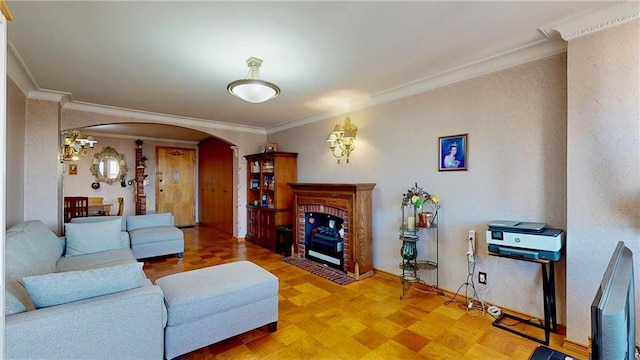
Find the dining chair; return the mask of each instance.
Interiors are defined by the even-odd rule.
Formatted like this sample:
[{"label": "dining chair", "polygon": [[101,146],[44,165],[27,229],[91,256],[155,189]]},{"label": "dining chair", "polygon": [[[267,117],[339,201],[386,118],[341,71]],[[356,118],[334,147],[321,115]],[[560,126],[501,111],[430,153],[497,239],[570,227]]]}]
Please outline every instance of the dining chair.
[{"label": "dining chair", "polygon": [[88,203],[88,197],[64,197],[64,222],[67,223],[73,218],[78,217],[85,217],[89,216]]},{"label": "dining chair", "polygon": [[124,198],[122,197],[118,197],[117,199],[118,205],[118,209],[117,216],[122,216],[123,214],[124,202]]}]

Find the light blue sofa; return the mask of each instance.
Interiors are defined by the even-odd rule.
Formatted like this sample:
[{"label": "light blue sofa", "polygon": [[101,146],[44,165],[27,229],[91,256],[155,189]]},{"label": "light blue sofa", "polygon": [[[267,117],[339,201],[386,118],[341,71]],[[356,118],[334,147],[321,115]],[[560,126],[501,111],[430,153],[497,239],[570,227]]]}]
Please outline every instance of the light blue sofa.
[{"label": "light blue sofa", "polygon": [[174,216],[170,213],[158,213],[156,214],[138,215],[126,217],[126,226],[129,236],[133,253],[136,259],[140,259],[164,255],[175,254],[180,258],[183,258],[184,246],[184,232],[174,225]]},{"label": "light blue sofa", "polygon": [[[167,317],[162,290],[147,279],[142,271],[142,264],[136,261],[130,248],[120,246],[120,234],[121,220],[69,225],[66,238],[59,238],[39,220],[21,223],[6,230],[5,257],[5,359],[163,359],[164,329]],[[112,249],[93,253],[90,249],[106,245]],[[75,252],[76,256],[63,256],[64,252]],[[101,241],[91,241],[101,236]]]}]

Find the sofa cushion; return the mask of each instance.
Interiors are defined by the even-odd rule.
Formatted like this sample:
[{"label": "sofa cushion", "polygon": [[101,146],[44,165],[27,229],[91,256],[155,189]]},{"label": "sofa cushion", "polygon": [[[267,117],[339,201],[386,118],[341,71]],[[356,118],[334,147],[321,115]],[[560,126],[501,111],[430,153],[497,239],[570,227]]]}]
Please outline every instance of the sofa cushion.
[{"label": "sofa cushion", "polygon": [[66,252],[65,256],[73,256],[82,255],[106,251],[121,248],[121,225],[122,219],[108,220],[110,221],[82,223],[65,223],[66,248]]},{"label": "sofa cushion", "polygon": [[160,286],[165,296],[165,300],[168,310],[167,326],[174,326],[194,322],[209,316],[240,308],[260,301],[278,296],[279,281],[277,277],[258,265],[248,261],[238,261],[164,276],[156,280],[156,284]]},{"label": "sofa cushion", "polygon": [[183,239],[184,237],[182,230],[172,226],[166,227],[159,227],[141,228],[129,231],[132,244],[137,245],[149,243],[155,243],[164,241],[179,240]]},{"label": "sofa cushion", "polygon": [[145,279],[142,269],[143,263],[134,263],[103,268],[78,271],[73,271],[25,277],[22,280],[36,308],[42,308],[128,290],[142,286]]},{"label": "sofa cushion", "polygon": [[142,228],[159,227],[170,226],[174,226],[174,216],[170,213],[160,213],[156,214],[150,214],[144,215],[128,216],[126,219],[127,230],[130,232],[137,229]]},{"label": "sofa cushion", "polygon": [[[5,296],[15,298],[28,310],[33,310],[34,306],[29,297],[26,290],[20,282],[22,277],[49,273],[55,271],[57,261],[62,253],[59,239],[42,221],[34,220],[18,224],[6,230],[5,251]],[[14,303],[5,302],[5,312],[9,313],[17,309]]]},{"label": "sofa cushion", "polygon": [[15,296],[10,292],[5,292],[5,315],[10,315],[27,311],[25,306],[22,301],[21,301]]},{"label": "sofa cushion", "polygon": [[119,216],[92,216],[88,217],[80,217],[72,218],[70,222],[73,223],[90,223],[110,221],[117,219],[121,219],[121,230],[120,234],[121,238],[121,247],[130,247],[129,235],[126,228],[126,218]]},{"label": "sofa cushion", "polygon": [[79,270],[84,270],[107,267],[124,264],[135,263],[136,260],[130,247],[102,252],[78,256],[64,257],[60,258],[56,266],[56,272],[63,272]]},{"label": "sofa cushion", "polygon": [[121,218],[121,226],[120,231],[127,231],[126,224],[126,219],[120,216],[90,216],[88,217],[77,217],[70,220],[71,223],[89,223],[104,222],[116,220]]},{"label": "sofa cushion", "polygon": [[55,271],[55,265],[62,253],[58,237],[42,222],[38,220],[34,220],[21,223],[8,229],[6,233],[5,258],[7,259],[5,265],[5,277],[11,279],[19,279],[26,276],[49,273]]}]

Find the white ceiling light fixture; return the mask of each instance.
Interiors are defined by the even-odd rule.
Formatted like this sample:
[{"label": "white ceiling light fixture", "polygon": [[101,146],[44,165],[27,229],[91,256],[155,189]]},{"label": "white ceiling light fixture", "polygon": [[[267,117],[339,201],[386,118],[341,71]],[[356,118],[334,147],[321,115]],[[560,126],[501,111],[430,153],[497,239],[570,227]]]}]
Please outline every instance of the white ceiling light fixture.
[{"label": "white ceiling light fixture", "polygon": [[227,88],[230,93],[250,103],[261,103],[276,97],[280,94],[280,88],[276,85],[270,82],[260,79],[260,73],[259,69],[263,61],[260,59],[254,57],[250,57],[246,62],[249,69],[248,78],[234,81],[228,84]]}]

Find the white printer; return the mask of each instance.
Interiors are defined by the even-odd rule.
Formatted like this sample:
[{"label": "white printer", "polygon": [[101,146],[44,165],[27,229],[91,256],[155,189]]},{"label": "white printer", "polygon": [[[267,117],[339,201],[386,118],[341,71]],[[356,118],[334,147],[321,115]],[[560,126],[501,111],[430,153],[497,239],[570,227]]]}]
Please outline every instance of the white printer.
[{"label": "white printer", "polygon": [[562,249],[564,246],[564,230],[547,228],[545,223],[503,220],[496,220],[488,224],[488,229],[486,233],[486,237],[489,251],[507,255],[521,256],[526,258],[535,259],[545,259],[555,261],[560,260]]}]

